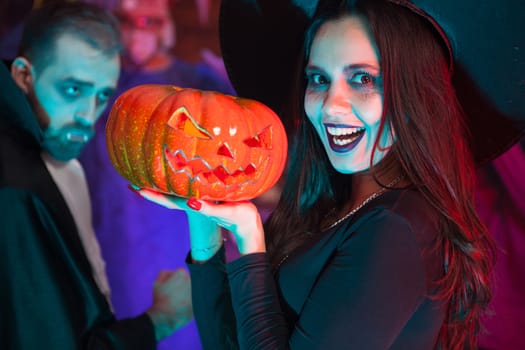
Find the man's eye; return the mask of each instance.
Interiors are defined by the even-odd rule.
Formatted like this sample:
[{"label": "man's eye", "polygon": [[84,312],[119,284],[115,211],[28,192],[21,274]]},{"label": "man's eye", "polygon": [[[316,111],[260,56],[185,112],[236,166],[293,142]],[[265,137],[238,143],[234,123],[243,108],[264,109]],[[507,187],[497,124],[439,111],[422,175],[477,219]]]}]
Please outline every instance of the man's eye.
[{"label": "man's eye", "polygon": [[108,101],[113,94],[113,92],[111,91],[103,91],[99,93],[99,101],[104,102]]},{"label": "man's eye", "polygon": [[66,87],[65,88],[65,94],[68,96],[75,97],[80,96],[81,93],[81,89],[77,86],[68,86]]}]

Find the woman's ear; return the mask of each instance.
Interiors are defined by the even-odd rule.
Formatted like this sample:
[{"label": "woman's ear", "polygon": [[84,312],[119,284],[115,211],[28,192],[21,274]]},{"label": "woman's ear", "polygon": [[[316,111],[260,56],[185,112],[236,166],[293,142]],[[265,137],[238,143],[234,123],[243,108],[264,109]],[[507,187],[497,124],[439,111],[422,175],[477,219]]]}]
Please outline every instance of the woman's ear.
[{"label": "woman's ear", "polygon": [[23,90],[25,94],[28,94],[31,90],[33,86],[33,77],[32,66],[30,62],[25,58],[20,56],[15,58],[11,66],[11,75],[16,84]]}]

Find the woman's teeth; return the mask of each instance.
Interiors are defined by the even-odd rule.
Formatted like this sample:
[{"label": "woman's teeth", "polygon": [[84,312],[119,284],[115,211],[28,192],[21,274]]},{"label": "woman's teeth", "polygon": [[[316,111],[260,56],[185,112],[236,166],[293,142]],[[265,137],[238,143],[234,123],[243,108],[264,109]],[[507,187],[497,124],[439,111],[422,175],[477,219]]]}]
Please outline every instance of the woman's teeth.
[{"label": "woman's teeth", "polygon": [[332,140],[335,145],[340,146],[344,146],[349,144],[355,141],[361,134],[365,129],[362,127],[359,128],[355,127],[327,127],[328,134],[333,138]]}]

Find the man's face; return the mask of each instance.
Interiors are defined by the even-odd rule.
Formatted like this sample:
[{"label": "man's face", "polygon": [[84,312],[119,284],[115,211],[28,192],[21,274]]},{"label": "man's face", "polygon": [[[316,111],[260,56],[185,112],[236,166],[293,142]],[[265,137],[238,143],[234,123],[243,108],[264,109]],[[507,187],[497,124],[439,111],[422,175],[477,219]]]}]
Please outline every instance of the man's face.
[{"label": "man's face", "polygon": [[64,161],[78,157],[86,143],[94,136],[94,124],[107,105],[110,97],[115,92],[120,69],[120,62],[118,54],[109,56],[94,48],[80,39],[67,34],[58,38],[55,44],[53,56],[48,65],[40,69],[33,69],[33,90],[29,93],[35,96],[29,99],[40,123],[45,120],[49,120],[49,124],[41,125],[44,129],[44,148],[53,158]]}]

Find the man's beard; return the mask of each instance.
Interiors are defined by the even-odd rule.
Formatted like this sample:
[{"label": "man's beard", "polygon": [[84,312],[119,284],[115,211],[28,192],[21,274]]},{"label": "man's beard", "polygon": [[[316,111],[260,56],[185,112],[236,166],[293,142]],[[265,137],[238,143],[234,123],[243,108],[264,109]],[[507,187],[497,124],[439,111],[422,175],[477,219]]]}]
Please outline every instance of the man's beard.
[{"label": "man's beard", "polygon": [[34,114],[36,117],[37,121],[41,128],[43,130],[47,129],[50,123],[51,119],[38,100],[35,92],[34,89],[30,89],[26,96],[27,96],[28,99]]}]

